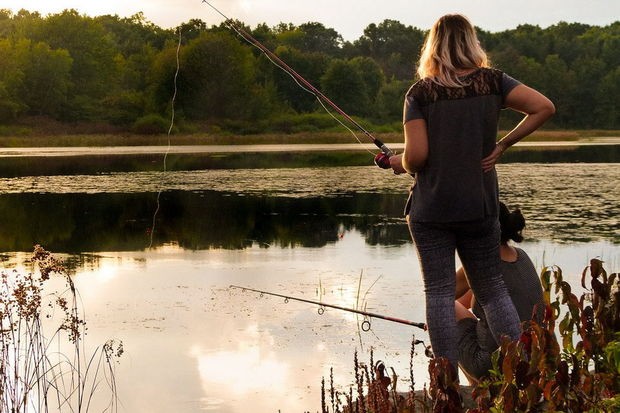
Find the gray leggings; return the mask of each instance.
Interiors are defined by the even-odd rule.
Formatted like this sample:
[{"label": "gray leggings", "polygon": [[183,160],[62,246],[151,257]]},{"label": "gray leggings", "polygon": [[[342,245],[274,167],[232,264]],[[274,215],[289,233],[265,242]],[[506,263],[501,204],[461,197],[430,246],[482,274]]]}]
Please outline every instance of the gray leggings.
[{"label": "gray leggings", "polygon": [[432,348],[435,356],[447,358],[456,369],[458,365],[458,333],[454,308],[455,294],[455,250],[458,254],[467,274],[469,283],[476,298],[484,310],[490,330],[498,342],[501,335],[506,335],[513,340],[519,339],[520,331],[520,323],[518,314],[505,286],[500,270],[500,257],[499,253],[500,231],[499,223],[496,217],[490,217],[484,220],[454,223],[442,223],[408,222],[412,237],[416,246],[424,280],[427,324]]}]

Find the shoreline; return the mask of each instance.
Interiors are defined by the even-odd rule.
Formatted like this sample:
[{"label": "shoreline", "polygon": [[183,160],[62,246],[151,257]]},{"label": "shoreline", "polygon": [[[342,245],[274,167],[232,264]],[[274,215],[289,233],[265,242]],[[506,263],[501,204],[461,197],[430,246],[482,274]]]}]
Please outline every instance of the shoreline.
[{"label": "shoreline", "polygon": [[[348,152],[365,151],[376,151],[377,147],[370,143],[344,143],[324,144],[290,143],[282,144],[275,143],[271,144],[240,144],[216,145],[212,144],[198,145],[146,145],[124,146],[70,146],[48,147],[20,147],[0,148],[0,157],[4,158],[13,157],[91,156],[130,155],[187,154],[215,154],[238,153],[319,152],[342,151]],[[523,141],[515,144],[513,148],[532,149],[563,149],[594,146],[613,146],[620,145],[620,137],[595,137],[574,141]],[[390,148],[399,151],[404,149],[404,143],[387,143]]]}]

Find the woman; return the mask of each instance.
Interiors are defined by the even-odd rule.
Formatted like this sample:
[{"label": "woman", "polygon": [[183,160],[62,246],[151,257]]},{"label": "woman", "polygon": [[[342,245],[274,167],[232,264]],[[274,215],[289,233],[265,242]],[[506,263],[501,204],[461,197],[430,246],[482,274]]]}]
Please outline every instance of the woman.
[{"label": "woman", "polygon": [[[432,347],[436,356],[446,357],[456,369],[458,361],[458,336],[454,308],[455,286],[455,249],[468,275],[471,287],[484,312],[494,339],[499,341],[501,334],[517,340],[520,332],[518,314],[508,294],[500,273],[498,208],[498,189],[495,164],[505,150],[541,126],[555,111],[554,105],[544,96],[498,70],[489,68],[486,54],[479,44],[474,28],[466,18],[460,15],[447,15],[440,18],[431,29],[423,46],[418,69],[419,80],[406,93],[404,112],[405,149],[403,154],[390,157],[390,164],[395,173],[412,173],[416,178],[405,210],[411,234],[416,246],[424,280],[427,324]],[[496,143],[499,112],[504,106],[526,115],[519,124]]]},{"label": "woman", "polygon": [[[516,308],[521,322],[533,319],[537,322],[541,323],[544,309],[543,291],[538,274],[530,258],[524,251],[509,244],[510,240],[518,243],[523,240],[521,232],[525,226],[525,220],[519,209],[510,212],[504,203],[500,203],[499,221],[501,229],[500,248],[500,269],[509,294]],[[491,333],[484,313],[471,292],[464,269],[460,268],[456,274],[456,292],[455,311],[459,335],[459,365],[472,384],[488,374],[491,367],[491,353],[500,346],[494,339]]]}]

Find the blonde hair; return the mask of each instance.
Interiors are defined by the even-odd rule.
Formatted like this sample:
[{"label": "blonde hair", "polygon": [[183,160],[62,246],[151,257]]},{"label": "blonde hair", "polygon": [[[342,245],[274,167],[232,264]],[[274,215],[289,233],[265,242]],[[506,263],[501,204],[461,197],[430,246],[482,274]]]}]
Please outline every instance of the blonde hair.
[{"label": "blonde hair", "polygon": [[427,35],[425,42],[422,48],[417,73],[421,79],[428,78],[441,85],[451,87],[461,87],[467,85],[458,78],[458,72],[489,66],[487,56],[478,41],[475,29],[466,17],[458,14],[449,14],[441,17],[433,26]]}]

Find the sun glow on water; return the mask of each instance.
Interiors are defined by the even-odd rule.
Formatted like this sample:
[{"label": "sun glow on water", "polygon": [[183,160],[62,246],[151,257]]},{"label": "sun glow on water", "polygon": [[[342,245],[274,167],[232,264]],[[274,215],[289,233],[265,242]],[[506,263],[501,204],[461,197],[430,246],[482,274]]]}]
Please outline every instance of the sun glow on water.
[{"label": "sun glow on water", "polygon": [[214,385],[223,385],[240,395],[257,391],[276,392],[286,388],[289,372],[289,365],[276,359],[276,353],[269,348],[273,346],[273,338],[261,336],[256,324],[249,327],[243,332],[244,338],[237,343],[237,349],[211,352],[197,344],[190,351],[190,355],[196,359],[200,376],[205,393],[211,392]]},{"label": "sun glow on water", "polygon": [[117,274],[118,270],[118,266],[113,264],[105,263],[98,268],[96,276],[97,281],[103,283],[110,282]]}]

